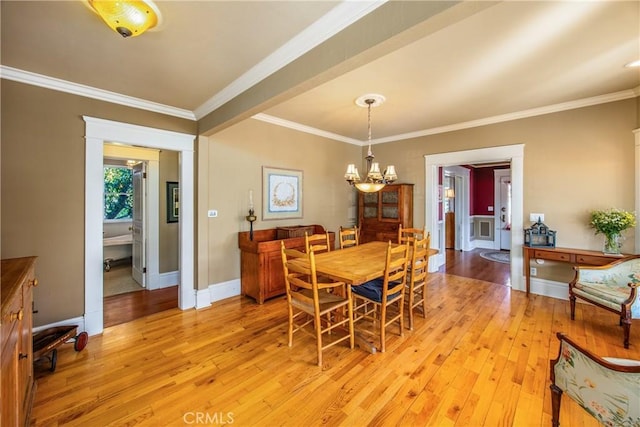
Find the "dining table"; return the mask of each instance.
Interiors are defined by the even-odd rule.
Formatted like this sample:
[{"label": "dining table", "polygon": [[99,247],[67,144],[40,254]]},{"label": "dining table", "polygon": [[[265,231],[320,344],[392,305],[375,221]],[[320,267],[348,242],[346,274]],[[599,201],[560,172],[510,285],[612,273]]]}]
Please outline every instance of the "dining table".
[{"label": "dining table", "polygon": [[[315,254],[315,262],[317,274],[329,277],[334,280],[344,282],[351,286],[357,286],[384,275],[386,260],[386,252],[389,242],[381,241],[372,241],[348,248]],[[358,346],[372,353],[376,353],[376,346],[360,334],[356,334],[356,342]],[[437,254],[439,250],[428,248],[428,257]],[[394,247],[398,243],[391,243]]]}]

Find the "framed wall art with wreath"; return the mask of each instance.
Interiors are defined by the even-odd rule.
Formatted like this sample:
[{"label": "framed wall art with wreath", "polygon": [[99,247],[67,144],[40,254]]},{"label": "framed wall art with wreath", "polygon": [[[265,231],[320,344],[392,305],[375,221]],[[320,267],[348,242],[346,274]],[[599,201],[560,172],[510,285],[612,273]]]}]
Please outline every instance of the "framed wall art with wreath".
[{"label": "framed wall art with wreath", "polygon": [[303,172],[299,170],[286,169],[262,166],[263,178],[263,204],[262,219],[267,220],[280,219],[299,218],[303,218]]}]

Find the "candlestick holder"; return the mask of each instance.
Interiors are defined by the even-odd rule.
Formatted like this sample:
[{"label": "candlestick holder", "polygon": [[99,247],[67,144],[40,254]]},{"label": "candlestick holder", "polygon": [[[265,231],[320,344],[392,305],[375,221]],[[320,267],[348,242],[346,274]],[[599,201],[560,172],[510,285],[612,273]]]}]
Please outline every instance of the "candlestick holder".
[{"label": "candlestick holder", "polygon": [[257,218],[254,214],[254,210],[255,209],[251,208],[249,210],[249,215],[246,216],[246,220],[250,222],[250,240],[253,241],[253,221],[254,223],[257,219]]}]

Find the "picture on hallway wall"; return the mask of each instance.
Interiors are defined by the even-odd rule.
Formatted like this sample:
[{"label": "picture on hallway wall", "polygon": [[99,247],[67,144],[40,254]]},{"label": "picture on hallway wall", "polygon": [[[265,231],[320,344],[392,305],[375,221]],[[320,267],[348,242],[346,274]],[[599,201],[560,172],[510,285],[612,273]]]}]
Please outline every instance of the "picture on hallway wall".
[{"label": "picture on hallway wall", "polygon": [[167,206],[167,223],[173,223],[178,222],[179,214],[179,182],[167,182],[166,202]]}]

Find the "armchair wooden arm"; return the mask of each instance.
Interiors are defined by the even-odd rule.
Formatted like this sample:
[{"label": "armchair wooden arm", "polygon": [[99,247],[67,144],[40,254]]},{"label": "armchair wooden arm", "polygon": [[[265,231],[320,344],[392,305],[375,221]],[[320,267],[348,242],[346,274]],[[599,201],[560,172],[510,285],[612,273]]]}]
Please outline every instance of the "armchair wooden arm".
[{"label": "armchair wooden arm", "polygon": [[623,343],[625,348],[629,348],[629,338],[632,319],[640,318],[640,301],[638,297],[638,287],[640,283],[640,255],[625,258],[603,266],[574,266],[575,277],[569,284],[569,295],[571,310],[571,319],[575,321],[575,303],[578,298],[617,314],[620,316],[620,324],[623,328]]},{"label": "armchair wooden arm", "polygon": [[556,334],[560,342],[558,357],[550,362],[550,370],[552,406],[552,426],[559,427],[559,419],[561,398],[564,392],[603,425],[640,425],[640,361],[602,357],[596,355],[560,332]]}]

